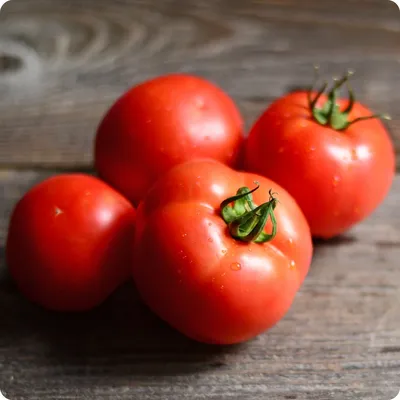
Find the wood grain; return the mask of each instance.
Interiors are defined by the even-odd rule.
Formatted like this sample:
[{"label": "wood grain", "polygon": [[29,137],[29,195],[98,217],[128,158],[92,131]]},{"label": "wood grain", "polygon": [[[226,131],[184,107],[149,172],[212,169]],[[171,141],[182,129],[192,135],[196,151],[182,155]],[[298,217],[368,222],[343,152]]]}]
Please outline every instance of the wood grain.
[{"label": "wood grain", "polygon": [[338,75],[350,67],[358,72],[353,80],[359,99],[376,111],[386,111],[394,117],[389,126],[397,152],[400,148],[400,112],[397,106],[400,94],[399,42],[400,20],[395,4],[384,0],[350,0],[338,2],[334,0],[304,0],[300,2],[292,0],[241,1],[237,0],[195,1],[126,0],[122,1],[96,0],[13,0],[5,5],[0,17],[0,166],[63,168],[88,168],[92,163],[92,145],[96,127],[107,108],[128,88],[141,81],[160,74],[179,71],[198,74],[215,82],[233,96],[242,112],[249,127],[262,110],[275,98],[293,87],[308,86],[312,77],[312,64],[319,63],[325,76]]},{"label": "wood grain", "polygon": [[[215,347],[198,344],[186,339],[161,322],[140,303],[130,282],[96,310],[83,315],[63,315],[46,312],[32,305],[22,298],[7,275],[2,251],[0,274],[0,387],[11,400],[25,399],[40,400],[54,399],[173,400],[195,399],[218,400],[282,400],[286,399],[309,400],[393,399],[399,390],[400,350],[400,270],[397,263],[400,258],[400,177],[397,177],[389,196],[373,216],[343,237],[326,243],[316,243],[314,260],[311,271],[290,312],[275,328],[246,344],[229,347]],[[0,174],[0,186],[2,190],[0,236],[4,243],[9,214],[16,201],[30,186],[56,172],[8,171]]]}]

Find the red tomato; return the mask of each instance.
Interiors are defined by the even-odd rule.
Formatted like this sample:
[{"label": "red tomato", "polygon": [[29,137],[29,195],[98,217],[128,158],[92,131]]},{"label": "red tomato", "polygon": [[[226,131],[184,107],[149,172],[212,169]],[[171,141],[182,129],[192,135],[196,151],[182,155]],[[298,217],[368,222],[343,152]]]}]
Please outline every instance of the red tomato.
[{"label": "red tomato", "polygon": [[10,272],[21,292],[32,301],[48,309],[62,311],[85,311],[100,304],[121,284],[130,276],[131,254],[130,248],[133,242],[136,211],[125,198],[97,178],[80,174],[66,174],[49,178],[33,187],[17,204],[11,217],[6,248],[7,261]]},{"label": "red tomato", "polygon": [[147,81],[131,89],[114,104],[105,116],[98,129],[95,146],[95,165],[100,176],[137,205],[157,178],[176,164],[199,157],[212,158],[232,166],[236,166],[243,141],[243,122],[238,110],[229,96],[211,83],[198,77],[187,75],[171,74]]},{"label": "red tomato", "polygon": [[[271,327],[286,314],[308,271],[312,255],[312,243],[308,224],[296,203],[286,191],[270,180],[256,175],[237,172],[218,162],[211,160],[196,160],[174,167],[155,184],[139,207],[138,212],[133,276],[140,294],[146,304],[159,316],[179,331],[198,341],[216,344],[232,344],[250,339]],[[254,192],[254,202],[263,207],[255,211],[251,195],[235,201],[228,200],[228,205],[219,206],[227,198],[245,190],[245,194],[255,186],[257,180],[260,188]]]},{"label": "red tomato", "polygon": [[248,170],[269,177],[284,187],[296,200],[302,209],[310,225],[313,237],[330,238],[342,233],[371,214],[386,196],[391,186],[395,170],[395,159],[393,147],[389,136],[383,124],[365,107],[359,103],[336,98],[336,92],[350,75],[346,75],[327,96],[322,94],[326,86],[318,93],[312,92],[309,99],[309,93],[302,91],[286,95],[274,102],[261,116],[250,131],[245,150],[245,165]]}]

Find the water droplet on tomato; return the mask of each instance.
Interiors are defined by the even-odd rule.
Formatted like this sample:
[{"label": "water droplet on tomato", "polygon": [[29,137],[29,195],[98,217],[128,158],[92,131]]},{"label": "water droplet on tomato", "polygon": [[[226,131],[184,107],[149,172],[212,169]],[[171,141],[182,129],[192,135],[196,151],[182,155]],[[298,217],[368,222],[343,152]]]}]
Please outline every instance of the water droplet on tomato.
[{"label": "water droplet on tomato", "polygon": [[222,251],[223,254],[226,254],[227,252],[226,248],[225,250],[224,248]]},{"label": "water droplet on tomato", "polygon": [[308,125],[307,121],[306,120],[302,120],[301,122],[300,120],[299,126],[303,128],[307,127]]},{"label": "water droplet on tomato", "polygon": [[195,104],[199,109],[203,109],[205,105],[204,100],[201,98],[197,98],[195,102]]},{"label": "water droplet on tomato", "polygon": [[294,269],[296,266],[296,264],[294,260],[293,259],[290,263],[290,269]]},{"label": "water droplet on tomato", "polygon": [[183,233],[182,235],[182,239],[183,238],[187,237],[187,233]]},{"label": "water droplet on tomato", "polygon": [[284,147],[280,147],[278,151],[278,153],[282,153],[286,150],[285,149]]},{"label": "water droplet on tomato", "polygon": [[334,187],[337,187],[341,179],[339,176],[334,176],[332,183]]},{"label": "water droplet on tomato", "polygon": [[293,238],[289,238],[289,243],[292,244],[293,244]]},{"label": "water droplet on tomato", "polygon": [[208,242],[211,242],[212,244],[213,240],[212,238],[208,238]]},{"label": "water droplet on tomato", "polygon": [[249,247],[248,250],[250,252],[252,252],[253,251],[251,247]]},{"label": "water droplet on tomato", "polygon": [[221,274],[221,277],[224,277],[226,274],[226,272],[225,272]]},{"label": "water droplet on tomato", "polygon": [[230,266],[233,271],[237,271],[241,270],[241,264],[237,262],[235,262],[230,265],[232,266]]},{"label": "water droplet on tomato", "polygon": [[55,207],[55,211],[54,212],[56,217],[64,213],[65,212],[58,207]]},{"label": "water droplet on tomato", "polygon": [[210,222],[209,221],[208,226],[212,226],[212,223]]},{"label": "water droplet on tomato", "polygon": [[351,154],[351,159],[354,161],[356,161],[358,158],[357,150],[356,149],[352,149]]},{"label": "water droplet on tomato", "polygon": [[222,291],[224,289],[224,285],[221,285],[220,288]]}]

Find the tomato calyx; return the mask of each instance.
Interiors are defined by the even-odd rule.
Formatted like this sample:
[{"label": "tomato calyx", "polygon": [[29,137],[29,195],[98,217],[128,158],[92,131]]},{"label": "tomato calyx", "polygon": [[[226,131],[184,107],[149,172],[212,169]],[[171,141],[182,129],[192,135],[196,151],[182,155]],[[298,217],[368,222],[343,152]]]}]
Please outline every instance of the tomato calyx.
[{"label": "tomato calyx", "polygon": [[[269,192],[269,201],[259,206],[255,205],[251,194],[260,188],[257,182],[257,187],[252,190],[246,187],[238,189],[237,194],[225,200],[221,204],[221,216],[227,224],[231,235],[236,239],[246,242],[264,243],[273,240],[277,233],[277,223],[274,212],[278,201],[271,189]],[[270,217],[272,225],[272,232],[268,233],[264,232],[265,225]],[[233,202],[233,206],[229,205]]]},{"label": "tomato calyx", "polygon": [[[349,115],[356,101],[353,91],[349,83],[349,78],[355,73],[350,70],[340,79],[334,79],[334,85],[327,95],[328,99],[322,107],[317,107],[318,102],[328,87],[328,81],[324,82],[321,88],[317,93],[313,99],[312,97],[312,93],[319,77],[318,73],[319,69],[315,66],[315,81],[310,90],[308,98],[309,108],[314,120],[321,125],[330,127],[338,131],[342,131],[346,129],[350,126],[360,121],[378,118],[386,120],[391,120],[390,116],[386,114],[374,114],[349,120]],[[348,106],[342,111],[337,103],[338,93],[344,84],[347,84],[348,96]]]}]

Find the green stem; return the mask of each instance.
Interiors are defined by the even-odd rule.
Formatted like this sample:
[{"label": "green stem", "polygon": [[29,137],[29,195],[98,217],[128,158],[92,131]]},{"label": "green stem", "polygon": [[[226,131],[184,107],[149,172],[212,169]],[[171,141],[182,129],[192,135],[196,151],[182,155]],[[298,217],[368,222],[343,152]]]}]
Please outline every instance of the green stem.
[{"label": "green stem", "polygon": [[372,119],[377,119],[377,118],[385,120],[391,120],[391,118],[389,115],[385,114],[375,114],[369,116],[361,117],[354,119],[351,121],[349,121],[349,126],[353,124],[358,122],[367,120]]},{"label": "green stem", "polygon": [[[328,85],[326,81],[323,86],[312,100],[312,93],[315,83],[312,87],[308,95],[309,109],[315,121],[321,125],[330,127],[338,131],[343,131],[355,123],[365,120],[377,118],[389,120],[391,118],[385,114],[375,114],[358,118],[349,121],[349,115],[353,108],[356,101],[353,91],[349,83],[349,78],[355,73],[350,70],[341,78],[336,80],[332,88],[327,95],[327,100],[322,107],[318,107],[317,104],[327,88]],[[338,93],[344,84],[347,84],[348,94],[348,106],[342,111],[337,101],[338,97]]]},{"label": "green stem", "polygon": [[[277,222],[274,213],[278,200],[274,196],[275,194],[270,190],[269,194],[270,196],[269,201],[257,207],[253,202],[252,193],[259,189],[259,184],[253,191],[246,187],[240,188],[236,195],[224,200],[221,204],[221,215],[228,226],[230,234],[236,239],[246,242],[264,243],[273,240],[277,233]],[[264,230],[269,218],[272,224],[272,232],[267,234]],[[233,206],[229,205],[233,202]]]}]

